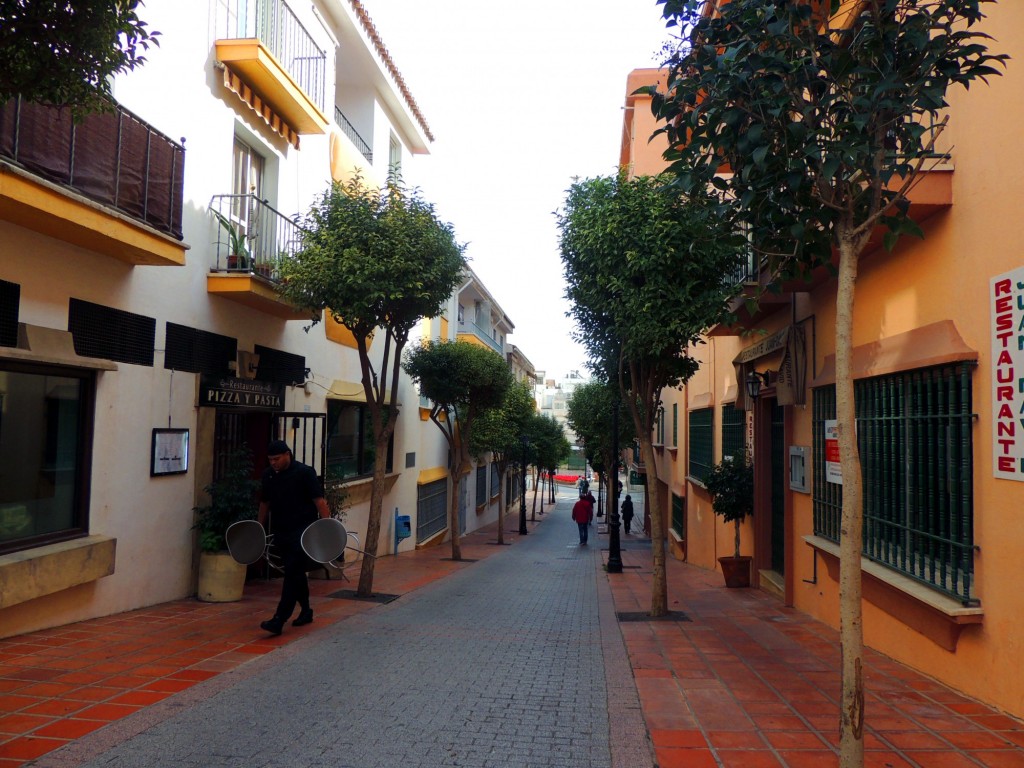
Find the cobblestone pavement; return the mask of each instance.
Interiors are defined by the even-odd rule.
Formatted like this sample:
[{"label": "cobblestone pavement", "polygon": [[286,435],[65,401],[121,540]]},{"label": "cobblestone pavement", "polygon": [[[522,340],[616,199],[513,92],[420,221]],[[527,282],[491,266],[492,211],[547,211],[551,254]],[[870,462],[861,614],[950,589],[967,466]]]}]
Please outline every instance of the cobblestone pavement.
[{"label": "cobblestone pavement", "polygon": [[[244,673],[208,697],[173,697],[148,726],[133,725],[139,731],[80,765],[133,768],[145,766],[253,768],[441,766],[599,768],[613,765],[609,740],[609,709],[618,722],[620,764],[642,765],[649,752],[635,691],[616,691],[613,703],[608,700],[604,656],[610,652],[628,675],[628,663],[613,616],[611,598],[599,566],[597,536],[588,548],[579,547],[566,498],[531,535],[512,547],[402,598],[334,625],[246,666]],[[602,642],[600,602],[612,637]]]}]

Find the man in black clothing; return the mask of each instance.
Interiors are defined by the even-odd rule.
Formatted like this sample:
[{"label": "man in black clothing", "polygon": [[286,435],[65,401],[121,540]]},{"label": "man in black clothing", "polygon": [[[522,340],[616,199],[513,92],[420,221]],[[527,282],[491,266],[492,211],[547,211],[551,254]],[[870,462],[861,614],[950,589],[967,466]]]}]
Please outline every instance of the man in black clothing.
[{"label": "man in black clothing", "polygon": [[261,628],[275,635],[281,634],[284,624],[290,619],[297,602],[301,611],[292,626],[302,626],[312,622],[313,614],[309,601],[309,588],[306,572],[311,562],[301,547],[301,536],[307,526],[318,518],[328,518],[330,513],[325,498],[322,484],[314,469],[294,460],[288,444],[281,440],[272,440],[267,449],[269,467],[263,472],[259,510],[259,522],[266,527],[269,512],[274,545],[280,554],[284,570],[281,597],[273,618],[261,623]]}]

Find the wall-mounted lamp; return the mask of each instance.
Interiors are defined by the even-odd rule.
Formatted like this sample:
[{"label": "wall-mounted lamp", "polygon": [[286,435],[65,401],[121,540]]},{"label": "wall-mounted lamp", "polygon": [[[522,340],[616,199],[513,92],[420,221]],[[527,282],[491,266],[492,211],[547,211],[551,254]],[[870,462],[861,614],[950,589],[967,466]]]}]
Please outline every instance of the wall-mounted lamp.
[{"label": "wall-mounted lamp", "polygon": [[745,388],[747,396],[752,400],[756,400],[760,393],[761,387],[769,385],[769,372],[759,372],[752,369],[745,379]]}]

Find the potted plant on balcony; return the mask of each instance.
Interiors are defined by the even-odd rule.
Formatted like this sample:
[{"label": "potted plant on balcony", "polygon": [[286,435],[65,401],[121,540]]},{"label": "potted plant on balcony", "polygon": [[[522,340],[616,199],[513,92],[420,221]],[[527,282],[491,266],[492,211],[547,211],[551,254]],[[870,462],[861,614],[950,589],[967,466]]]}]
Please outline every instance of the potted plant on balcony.
[{"label": "potted plant on balcony", "polygon": [[228,253],[227,258],[227,269],[231,271],[248,271],[252,262],[251,255],[247,246],[245,237],[239,230],[235,223],[218,211],[211,208],[211,212],[225,231],[227,238]]},{"label": "potted plant on balcony", "polygon": [[194,529],[198,531],[198,540],[200,551],[199,574],[197,595],[200,600],[210,602],[227,602],[241,600],[246,574],[246,566],[235,561],[227,551],[225,533],[230,525],[240,520],[256,519],[256,491],[259,483],[254,479],[252,456],[245,444],[228,455],[224,474],[203,489],[210,499],[208,504],[194,508],[195,518]]},{"label": "potted plant on balcony", "polygon": [[753,514],[754,489],[753,484],[753,468],[746,453],[739,456],[728,456],[712,467],[703,482],[710,496],[715,514],[721,516],[725,522],[734,522],[734,555],[717,558],[723,571],[727,587],[748,587],[750,583],[750,570],[751,556],[740,556],[740,525],[747,516]]}]

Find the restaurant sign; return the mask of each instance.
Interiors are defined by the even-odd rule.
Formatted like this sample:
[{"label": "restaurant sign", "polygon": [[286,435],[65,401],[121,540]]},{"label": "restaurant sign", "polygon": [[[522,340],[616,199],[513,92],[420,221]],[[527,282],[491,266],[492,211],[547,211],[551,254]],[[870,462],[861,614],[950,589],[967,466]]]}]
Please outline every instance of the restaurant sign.
[{"label": "restaurant sign", "polygon": [[996,478],[1024,481],[1024,266],[991,279],[989,300],[991,308],[992,325],[991,336],[992,349],[993,457],[993,473]]},{"label": "restaurant sign", "polygon": [[285,385],[280,383],[237,378],[201,375],[199,386],[198,406],[268,411],[284,411],[284,395]]}]

